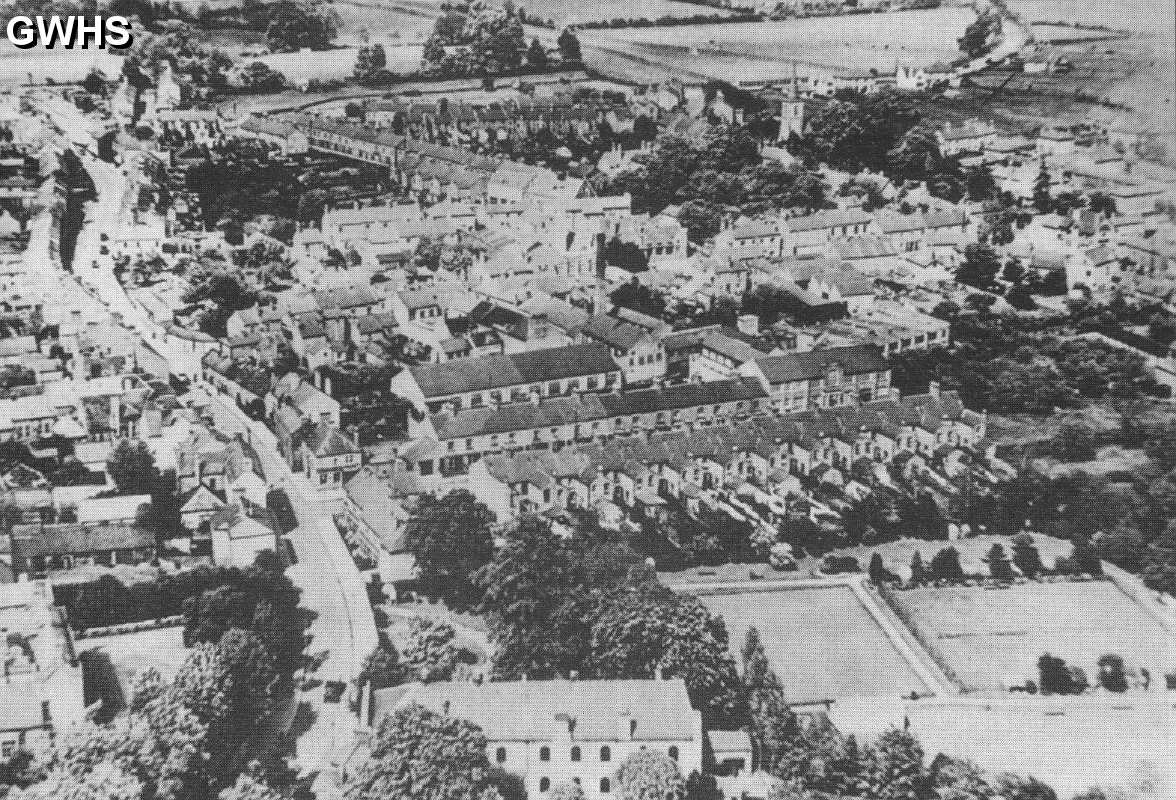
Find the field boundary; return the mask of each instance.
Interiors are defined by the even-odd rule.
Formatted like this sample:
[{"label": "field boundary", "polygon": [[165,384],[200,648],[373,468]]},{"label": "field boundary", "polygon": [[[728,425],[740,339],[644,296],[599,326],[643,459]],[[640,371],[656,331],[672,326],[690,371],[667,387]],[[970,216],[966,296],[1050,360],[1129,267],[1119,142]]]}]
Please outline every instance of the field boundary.
[{"label": "field boundary", "polygon": [[957,694],[967,693],[970,689],[959,677],[941,651],[931,642],[929,637],[921,630],[913,616],[912,612],[899,601],[893,589],[880,584],[876,589],[877,594],[886,605],[910,633],[915,640],[947,679],[955,688]]},{"label": "field boundary", "polygon": [[[741,594],[777,593],[782,591],[807,590],[848,589],[874,625],[883,635],[893,649],[932,696],[953,695],[958,693],[950,673],[935,674],[902,635],[898,627],[877,606],[863,585],[863,579],[859,574],[844,577],[783,580],[734,581],[709,584],[683,584],[672,587],[676,592],[686,592],[699,596],[727,596]],[[940,663],[928,654],[938,667]],[[922,645],[921,641],[916,638],[916,643]]]},{"label": "field boundary", "polygon": [[1159,624],[1162,629],[1170,635],[1176,634],[1176,621],[1173,617],[1156,607],[1157,601],[1150,597],[1140,595],[1150,591],[1145,587],[1138,583],[1138,579],[1112,565],[1104,565],[1104,572],[1117,589],[1136,605],[1140,607]]}]

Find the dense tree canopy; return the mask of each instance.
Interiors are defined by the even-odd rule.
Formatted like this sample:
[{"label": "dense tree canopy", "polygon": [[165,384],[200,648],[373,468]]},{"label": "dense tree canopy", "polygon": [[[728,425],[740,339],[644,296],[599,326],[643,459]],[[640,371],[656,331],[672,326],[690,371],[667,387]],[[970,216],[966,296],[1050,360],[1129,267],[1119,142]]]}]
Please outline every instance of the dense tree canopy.
[{"label": "dense tree canopy", "polygon": [[425,590],[459,607],[464,607],[477,601],[476,591],[470,580],[472,573],[489,561],[493,552],[491,528],[495,516],[467,490],[453,492],[439,499],[428,494],[423,498],[406,527],[405,544],[415,557],[420,581]]},{"label": "dense tree canopy", "polygon": [[469,721],[436,713],[418,705],[410,705],[399,709],[383,718],[371,743],[371,755],[348,778],[344,790],[345,800],[478,800],[488,784],[490,768],[486,752],[486,738],[480,729]]}]

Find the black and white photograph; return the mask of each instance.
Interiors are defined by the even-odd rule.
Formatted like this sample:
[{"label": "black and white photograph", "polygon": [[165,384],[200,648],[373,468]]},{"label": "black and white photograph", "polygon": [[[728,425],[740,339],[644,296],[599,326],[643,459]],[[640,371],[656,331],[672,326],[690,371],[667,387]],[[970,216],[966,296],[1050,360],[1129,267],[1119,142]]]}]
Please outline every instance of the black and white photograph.
[{"label": "black and white photograph", "polygon": [[0,0],[0,645],[0,800],[1176,800],[1176,2],[1168,0],[55,0]]}]

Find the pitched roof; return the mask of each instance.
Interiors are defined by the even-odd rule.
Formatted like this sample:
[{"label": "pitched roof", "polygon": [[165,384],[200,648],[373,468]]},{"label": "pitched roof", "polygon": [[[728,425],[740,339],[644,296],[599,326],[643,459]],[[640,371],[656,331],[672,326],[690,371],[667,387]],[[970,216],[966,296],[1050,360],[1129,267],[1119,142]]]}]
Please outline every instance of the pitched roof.
[{"label": "pitched roof", "polygon": [[529,402],[510,404],[497,407],[484,407],[465,409],[454,416],[447,413],[433,415],[431,420],[440,440],[446,440],[480,435],[504,433],[605,419],[610,415],[597,394],[588,394],[577,397],[555,397],[545,398],[534,404]]},{"label": "pitched roof", "polygon": [[729,380],[661,386],[632,390],[605,395],[600,398],[611,416],[620,416],[651,413],[701,406],[759,399],[766,397],[763,387],[753,378],[740,378]]},{"label": "pitched roof", "polygon": [[486,391],[513,386],[619,371],[607,345],[595,342],[556,348],[546,348],[507,355],[495,354],[412,367],[410,372],[426,398],[441,397],[469,392]]},{"label": "pitched roof", "polygon": [[29,558],[45,556],[79,554],[151,547],[156,543],[153,533],[131,525],[101,525],[59,524],[49,525],[13,525],[12,535],[13,558]]},{"label": "pitched roof", "polygon": [[829,210],[821,210],[812,214],[786,219],[785,223],[790,231],[797,232],[820,230],[839,227],[869,224],[875,219],[872,214],[859,210],[847,210],[843,211]]},{"label": "pitched roof", "polygon": [[418,704],[435,711],[470,720],[480,727],[491,742],[549,740],[571,737],[574,741],[613,741],[630,738],[630,728],[618,732],[618,718],[629,718],[634,741],[693,740],[701,731],[698,714],[692,709],[683,679],[663,680],[540,680],[475,683],[469,682],[438,682],[376,691],[374,706],[378,717],[401,705]]},{"label": "pitched roof", "polygon": [[846,375],[856,375],[889,370],[889,366],[878,348],[872,345],[855,345],[846,347],[800,353],[791,353],[761,358],[755,361],[771,385],[815,379],[823,376],[829,367],[838,364]]}]

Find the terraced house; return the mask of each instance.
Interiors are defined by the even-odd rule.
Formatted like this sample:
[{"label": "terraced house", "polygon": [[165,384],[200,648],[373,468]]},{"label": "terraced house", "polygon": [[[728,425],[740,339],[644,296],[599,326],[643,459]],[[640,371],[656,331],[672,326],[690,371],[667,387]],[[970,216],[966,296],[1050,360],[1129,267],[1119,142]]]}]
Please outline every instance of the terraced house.
[{"label": "terraced house", "polygon": [[423,365],[404,370],[391,380],[390,391],[411,402],[423,413],[437,414],[444,409],[454,413],[464,410],[579,392],[606,391],[621,384],[621,372],[606,345],[592,342],[563,347],[451,360],[444,363]]},{"label": "terraced house", "polygon": [[664,430],[721,425],[767,411],[767,394],[756,380],[743,378],[731,380],[653,387],[603,393],[541,398],[519,403],[469,408],[456,413],[444,412],[409,422],[409,434],[415,441],[412,464],[420,475],[452,475],[465,473],[469,466],[487,454],[523,450],[556,450],[578,443],[583,444],[642,430]]},{"label": "terraced house", "polygon": [[[826,410],[817,409],[781,416],[759,415],[724,425],[664,431],[636,428],[610,439],[571,445],[559,451],[525,451],[487,455],[470,468],[470,487],[502,522],[526,513],[542,513],[551,509],[593,508],[609,502],[623,509],[655,509],[671,499],[681,502],[694,514],[703,505],[717,509],[734,502],[743,515],[773,525],[789,510],[785,498],[803,497],[814,507],[844,499],[855,463],[886,464],[901,462],[905,468],[938,487],[968,464],[982,465],[989,459],[986,415],[965,410],[956,392],[941,392],[934,384],[926,395],[891,396],[858,406]],[[738,496],[754,498],[762,511],[751,510]]]},{"label": "terraced house", "polygon": [[814,351],[766,356],[744,364],[739,368],[740,374],[756,379],[769,394],[776,410],[787,413],[814,408],[829,408],[867,402],[883,395],[889,390],[891,370],[878,346],[865,344]]}]

